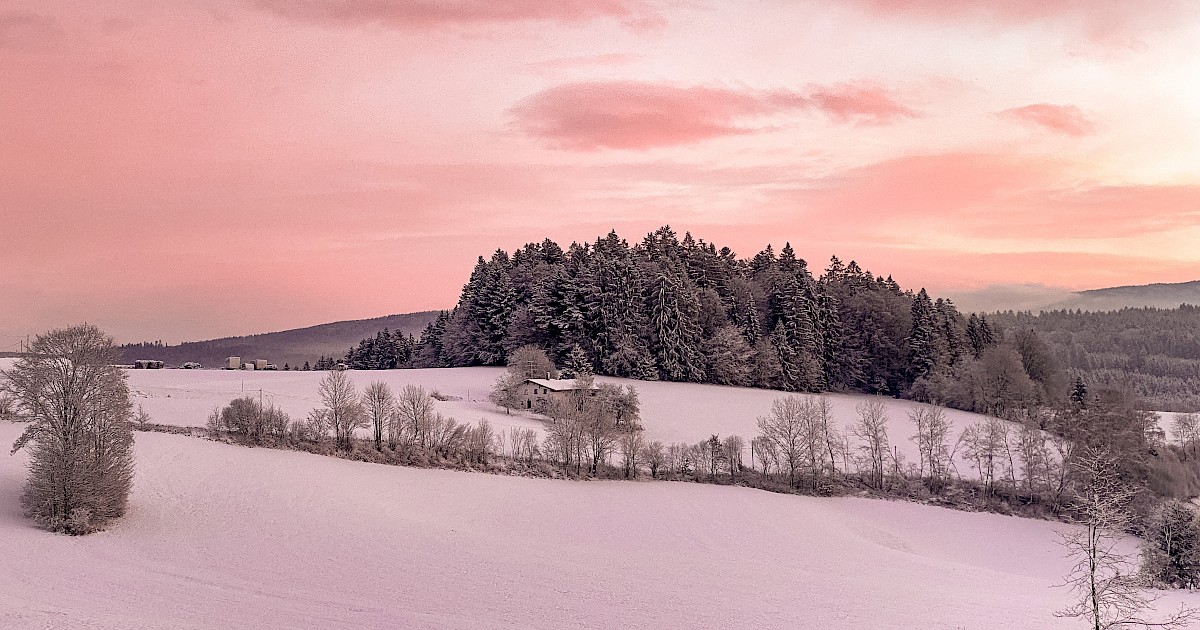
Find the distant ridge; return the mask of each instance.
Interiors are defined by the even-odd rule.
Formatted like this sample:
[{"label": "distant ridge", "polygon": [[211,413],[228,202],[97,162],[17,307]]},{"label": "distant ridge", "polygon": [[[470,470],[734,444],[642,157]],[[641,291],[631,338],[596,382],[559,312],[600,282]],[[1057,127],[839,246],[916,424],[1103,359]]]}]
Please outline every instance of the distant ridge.
[{"label": "distant ridge", "polygon": [[1052,310],[1113,311],[1128,308],[1153,308],[1174,309],[1183,304],[1200,305],[1200,280],[1188,282],[1122,286],[1079,291],[1075,291],[1038,284],[994,285],[975,290],[945,293],[964,312],[1030,311],[1035,313]]},{"label": "distant ridge", "polygon": [[282,367],[286,362],[295,367],[323,356],[342,356],[363,338],[374,335],[385,328],[419,337],[422,331],[437,315],[437,310],[413,313],[390,315],[376,318],[336,322],[289,330],[252,335],[183,343],[176,345],[128,344],[121,347],[126,363],[141,359],[155,359],[176,366],[188,361],[199,362],[206,367],[218,367],[227,356],[238,356],[244,359],[265,359]]},{"label": "distant ridge", "polygon": [[1200,305],[1200,280],[1178,283],[1161,283],[1125,286],[1081,291],[1074,293],[1069,298],[1047,305],[1043,310],[1077,309],[1088,311],[1102,311],[1119,310],[1123,308],[1177,308],[1182,304]]}]

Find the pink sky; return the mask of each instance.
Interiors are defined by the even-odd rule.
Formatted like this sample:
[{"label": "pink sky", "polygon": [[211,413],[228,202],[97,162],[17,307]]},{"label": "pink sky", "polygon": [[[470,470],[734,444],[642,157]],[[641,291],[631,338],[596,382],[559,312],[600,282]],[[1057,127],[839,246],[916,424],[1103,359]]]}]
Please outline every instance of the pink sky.
[{"label": "pink sky", "polygon": [[750,256],[768,243],[790,242],[817,267],[833,254],[937,294],[1001,284],[1034,283],[1074,289],[1200,279],[1200,11],[1190,1],[1046,0],[789,0],[727,1],[579,0],[8,0],[0,12],[0,350],[25,334],[87,319],[123,340],[204,338],[452,306],[476,256],[542,239],[591,240],[612,228],[631,240],[664,223]]}]

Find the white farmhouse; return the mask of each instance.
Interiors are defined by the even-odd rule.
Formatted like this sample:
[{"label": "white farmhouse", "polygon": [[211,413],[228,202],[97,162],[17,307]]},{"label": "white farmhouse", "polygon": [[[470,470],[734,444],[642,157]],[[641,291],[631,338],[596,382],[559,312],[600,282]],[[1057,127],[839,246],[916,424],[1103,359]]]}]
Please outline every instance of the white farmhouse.
[{"label": "white farmhouse", "polygon": [[[581,391],[585,388],[574,379],[526,379],[518,389],[519,400],[525,401],[525,409],[537,409],[556,399],[565,399],[571,392]],[[593,394],[598,388],[593,384],[588,388]]]}]

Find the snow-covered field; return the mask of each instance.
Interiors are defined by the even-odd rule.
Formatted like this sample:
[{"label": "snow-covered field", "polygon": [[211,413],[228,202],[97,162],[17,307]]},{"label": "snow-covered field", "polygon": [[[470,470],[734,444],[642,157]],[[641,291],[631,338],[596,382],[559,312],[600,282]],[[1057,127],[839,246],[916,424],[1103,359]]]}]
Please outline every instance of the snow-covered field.
[{"label": "snow-covered field", "polygon": [[[25,454],[0,458],[0,628],[732,628],[1071,628],[1077,625],[1052,617],[1069,595],[1052,587],[1068,569],[1052,523],[879,500],[778,495],[750,489],[667,482],[556,481],[374,465],[287,451],[245,448],[181,436],[137,433],[137,479],[128,515],[108,531],[78,539],[38,531],[21,515],[18,498],[24,475]],[[318,373],[316,372],[129,371],[135,395],[157,422],[198,426],[210,410],[245,392],[259,393],[299,418],[315,405]],[[781,393],[701,385],[632,382],[640,390],[645,424],[652,439],[697,441],[711,433],[753,435],[756,420]],[[350,373],[360,386],[372,380],[420,384],[463,399],[439,403],[440,410],[464,422],[486,417],[499,424],[540,426],[534,415],[507,415],[484,402],[497,368]],[[907,402],[889,401],[895,443],[908,448]],[[859,396],[834,396],[838,417],[849,423]],[[0,421],[0,444],[12,444],[22,427]],[[973,415],[950,412],[956,423],[971,422]],[[1184,595],[1171,594],[1162,605],[1175,606]]]},{"label": "snow-covered field", "polygon": [[[0,627],[13,628],[792,628],[852,629],[1077,628],[1051,615],[1066,602],[1067,592],[1051,587],[1067,569],[1053,531],[1061,525],[989,514],[965,513],[901,502],[788,496],[741,488],[662,482],[572,482],[381,466],[285,451],[244,448],[181,436],[138,433],[138,476],[128,515],[108,531],[77,539],[36,530],[19,514],[18,495],[23,478],[23,455],[0,458]],[[21,426],[0,422],[0,443],[11,444]]]},{"label": "snow-covered field", "polygon": [[[182,426],[203,426],[210,411],[241,395],[258,396],[261,388],[264,401],[274,403],[295,418],[302,418],[319,403],[316,387],[324,372],[257,372],[206,370],[127,370],[135,404],[141,404],[154,422]],[[723,437],[734,433],[748,439],[757,435],[757,417],[769,414],[773,400],[788,394],[777,391],[683,383],[650,382],[600,377],[600,381],[630,385],[638,389],[648,440],[696,443],[715,433]],[[485,418],[501,429],[513,426],[543,428],[539,415],[521,411],[505,412],[488,401],[488,392],[503,370],[499,368],[465,368],[347,372],[360,388],[373,381],[382,380],[398,390],[407,384],[415,384],[461,399],[436,403],[439,411],[464,423]],[[909,438],[915,431],[906,414],[917,403],[878,397],[888,405],[890,440],[910,462],[917,457],[915,444]],[[837,424],[848,429],[856,420],[855,406],[869,396],[830,394]],[[983,418],[977,414],[947,409],[946,414],[955,427],[950,440],[956,440],[962,429]],[[967,477],[973,473],[960,456],[956,461],[960,473]]]}]

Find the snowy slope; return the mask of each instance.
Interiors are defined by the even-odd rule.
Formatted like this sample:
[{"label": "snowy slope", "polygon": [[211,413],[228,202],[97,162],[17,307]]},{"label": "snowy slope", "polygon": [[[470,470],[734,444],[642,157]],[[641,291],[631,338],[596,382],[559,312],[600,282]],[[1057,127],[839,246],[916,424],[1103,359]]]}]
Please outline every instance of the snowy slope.
[{"label": "snowy slope", "polygon": [[[203,426],[210,411],[241,395],[258,396],[261,388],[264,400],[280,406],[294,418],[302,418],[319,403],[316,387],[324,372],[255,372],[208,370],[128,370],[129,382],[136,403],[142,405],[155,422],[165,424]],[[715,433],[721,436],[737,434],[749,439],[757,434],[757,417],[768,414],[774,400],[788,394],[778,391],[699,384],[637,381],[602,377],[598,380],[629,385],[638,389],[648,440],[696,443]],[[436,403],[439,411],[462,422],[474,422],[484,417],[501,429],[513,426],[543,428],[539,415],[516,410],[510,415],[487,401],[487,394],[503,370],[499,368],[461,368],[347,372],[360,388],[372,381],[381,380],[398,390],[407,384],[416,384],[462,399]],[[874,397],[888,405],[890,442],[911,462],[917,457],[915,444],[909,439],[914,431],[906,413],[918,404],[889,398]],[[836,422],[845,429],[856,422],[855,406],[871,396],[830,394]],[[946,409],[947,415],[955,427],[950,440],[955,441],[963,428],[984,418],[978,414]],[[961,457],[955,459],[961,476],[975,474]]]},{"label": "snowy slope", "polygon": [[[138,433],[138,476],[129,514],[111,530],[80,539],[37,531],[20,515],[17,501],[25,456],[0,457],[0,625],[7,628],[713,628],[934,629],[975,628],[1077,628],[1052,616],[1067,594],[1051,586],[1066,569],[1051,523],[887,501],[789,496],[739,488],[660,482],[570,482],[381,466],[285,451],[243,448],[180,436]],[[21,427],[0,422],[0,443],[11,444]]]}]

